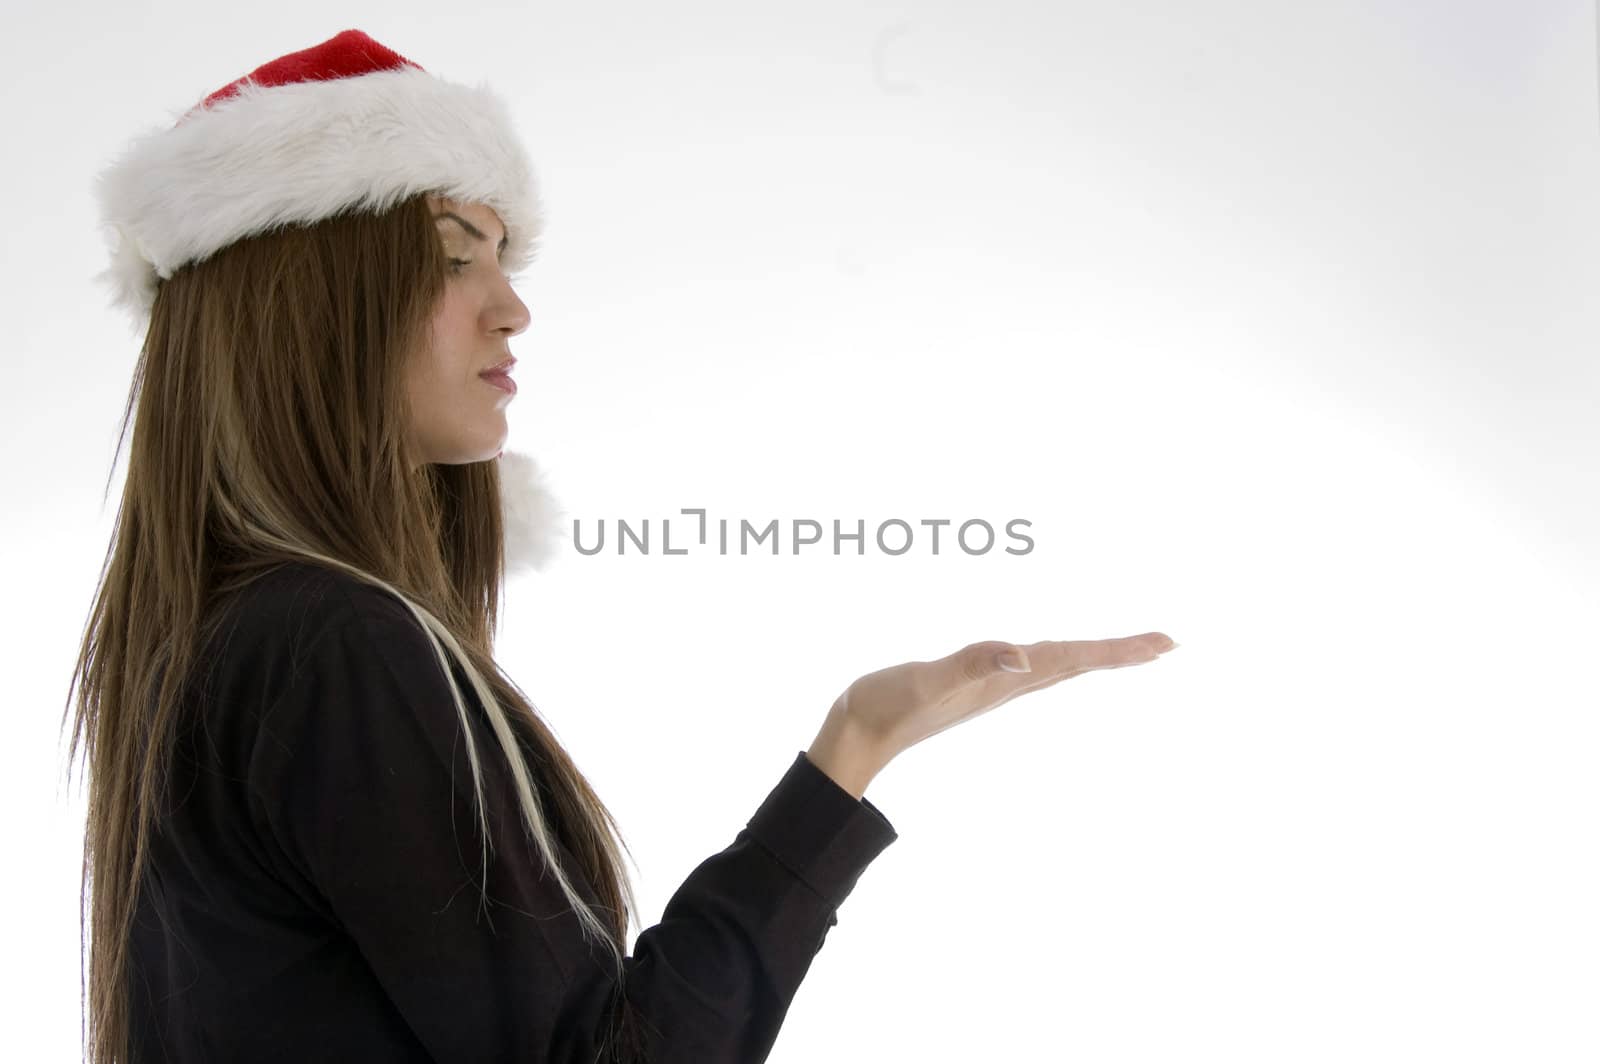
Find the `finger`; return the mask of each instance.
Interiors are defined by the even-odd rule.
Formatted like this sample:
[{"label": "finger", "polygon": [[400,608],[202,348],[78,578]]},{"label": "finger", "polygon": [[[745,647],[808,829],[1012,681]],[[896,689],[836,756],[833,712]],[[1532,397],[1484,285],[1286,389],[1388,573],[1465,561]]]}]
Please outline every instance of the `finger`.
[{"label": "finger", "polygon": [[[991,681],[999,695],[999,701],[995,703],[994,708],[1023,695],[1047,688],[1090,671],[1131,666],[1147,663],[1159,657],[1159,651],[1133,655],[1123,660],[1114,660],[1109,664],[1087,665],[1082,666],[1070,664],[1056,672],[1038,668],[1032,673],[1011,678],[1014,683],[1006,683],[1004,679],[996,677]],[[1034,660],[1039,661],[1048,655],[1034,649],[1038,646],[1046,647],[1050,644],[1031,645],[1026,649],[1035,650]]]},{"label": "finger", "polygon": [[1120,667],[1152,661],[1177,644],[1162,633],[1154,632],[1133,636],[1101,640],[1069,641],[1048,641],[1030,645],[1026,648],[1035,662],[1035,671],[1042,675],[1062,673],[1074,675],[1090,670]]},{"label": "finger", "polygon": [[[1002,702],[1018,695],[1095,669],[1114,668],[1152,661],[1176,644],[1162,633],[1154,632],[1114,639],[1086,641],[1048,641],[1022,645],[998,641],[985,641],[972,644],[934,663],[929,677],[941,700],[979,683],[992,688]],[[1009,651],[1021,652],[1029,671],[1019,672],[1004,667],[1002,655]]]},{"label": "finger", "polygon": [[[1161,633],[1146,633],[1139,636],[1093,641],[1047,641],[1019,646],[1029,657],[1032,667],[1029,673],[993,672],[981,682],[977,695],[983,706],[982,712],[987,712],[1023,695],[1047,688],[1090,671],[1142,664],[1155,660],[1163,652],[1176,644]],[[980,646],[1006,646],[992,643],[965,648],[964,653]]]}]

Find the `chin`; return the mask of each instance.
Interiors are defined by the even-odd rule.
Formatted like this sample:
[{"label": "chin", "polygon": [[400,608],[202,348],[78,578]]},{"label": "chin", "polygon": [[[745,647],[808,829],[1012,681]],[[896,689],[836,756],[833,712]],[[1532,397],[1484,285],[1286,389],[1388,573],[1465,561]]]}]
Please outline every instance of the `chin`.
[{"label": "chin", "polygon": [[504,447],[504,442],[477,447],[467,447],[452,449],[448,454],[442,455],[436,454],[425,459],[425,464],[448,465],[459,465],[480,463],[493,460],[499,457]]}]

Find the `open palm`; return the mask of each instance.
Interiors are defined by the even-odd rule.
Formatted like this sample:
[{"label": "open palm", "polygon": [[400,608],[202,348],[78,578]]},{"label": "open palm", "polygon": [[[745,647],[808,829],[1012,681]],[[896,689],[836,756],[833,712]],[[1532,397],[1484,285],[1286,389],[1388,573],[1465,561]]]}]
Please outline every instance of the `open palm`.
[{"label": "open palm", "polygon": [[[1046,688],[1085,672],[1151,662],[1177,644],[1159,631],[1134,636],[1090,641],[1045,641],[1028,644],[987,641],[974,643],[938,660],[908,662],[867,674],[854,681],[835,703],[835,711],[845,714],[893,756],[946,729],[979,716],[1023,694]],[[1001,663],[1001,653],[1021,649],[1032,671],[1008,671]]]}]

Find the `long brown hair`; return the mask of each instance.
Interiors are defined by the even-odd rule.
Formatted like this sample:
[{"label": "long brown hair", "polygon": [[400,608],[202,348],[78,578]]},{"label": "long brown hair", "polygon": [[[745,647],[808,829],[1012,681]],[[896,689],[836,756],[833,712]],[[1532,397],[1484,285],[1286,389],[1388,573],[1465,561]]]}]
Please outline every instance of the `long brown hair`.
[{"label": "long brown hair", "polygon": [[[308,562],[333,568],[400,597],[436,648],[466,733],[488,860],[480,766],[458,686],[445,665],[447,650],[482,702],[516,785],[524,823],[590,937],[609,948],[620,983],[628,926],[637,909],[622,860],[618,825],[522,692],[495,665],[492,650],[504,564],[498,462],[422,465],[409,452],[404,366],[426,348],[433,309],[447,282],[447,261],[425,193],[380,210],[350,211],[313,225],[282,227],[235,243],[160,283],[121,426],[133,428],[125,486],[66,700],[78,696],[68,759],[69,775],[81,743],[90,778],[80,909],[92,897],[85,1061],[89,1064],[127,1064],[131,1052],[128,981],[131,928],[151,832],[159,827],[187,675],[219,616],[217,603],[283,563]],[[568,847],[601,903],[599,917],[581,900],[556,858],[556,838]],[[530,759],[553,809],[546,812],[528,771]],[[615,1014],[631,1038],[632,1020],[622,996]]]}]

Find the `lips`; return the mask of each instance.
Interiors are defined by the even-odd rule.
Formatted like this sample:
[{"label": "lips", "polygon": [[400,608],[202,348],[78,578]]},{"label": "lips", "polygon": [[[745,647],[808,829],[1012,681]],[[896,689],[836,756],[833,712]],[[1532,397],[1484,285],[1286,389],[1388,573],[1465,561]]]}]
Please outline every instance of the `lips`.
[{"label": "lips", "polygon": [[485,372],[479,375],[487,383],[512,394],[516,394],[517,388],[515,381],[506,373],[495,373]]}]

